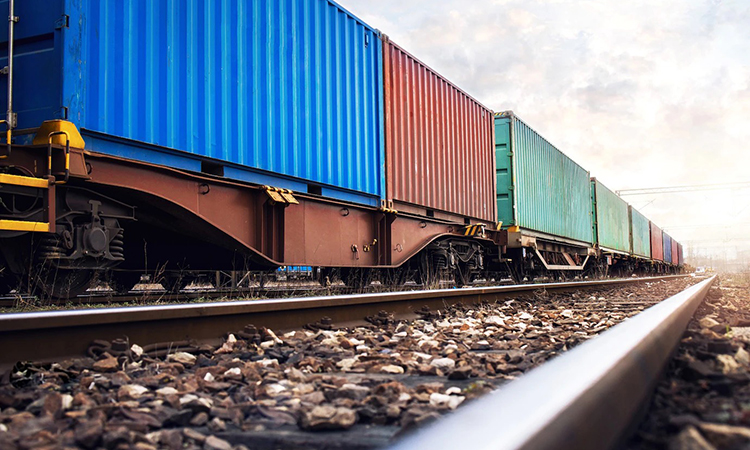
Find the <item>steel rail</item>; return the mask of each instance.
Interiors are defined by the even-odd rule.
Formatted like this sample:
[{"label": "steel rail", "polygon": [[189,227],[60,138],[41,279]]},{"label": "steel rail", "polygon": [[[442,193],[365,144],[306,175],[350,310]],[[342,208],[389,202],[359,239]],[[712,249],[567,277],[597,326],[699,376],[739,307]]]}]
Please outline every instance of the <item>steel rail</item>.
[{"label": "steel rail", "polygon": [[20,360],[51,360],[83,355],[93,340],[100,339],[109,340],[126,337],[132,342],[142,345],[153,343],[188,340],[207,341],[219,338],[225,331],[240,330],[249,323],[282,331],[301,327],[318,321],[324,316],[329,317],[337,324],[356,322],[385,309],[395,314],[414,317],[420,308],[442,309],[449,304],[499,300],[511,296],[528,295],[538,290],[561,292],[675,278],[680,276],[658,277],[576,282],[396,292],[264,300],[254,300],[151,306],[110,308],[5,314],[0,316],[0,371]]},{"label": "steel rail", "polygon": [[395,444],[393,450],[429,449],[433,450],[463,448],[482,449],[602,449],[615,447],[631,426],[655,387],[669,358],[676,347],[690,319],[715,280],[714,276],[652,307],[506,385],[499,390],[482,398]]}]

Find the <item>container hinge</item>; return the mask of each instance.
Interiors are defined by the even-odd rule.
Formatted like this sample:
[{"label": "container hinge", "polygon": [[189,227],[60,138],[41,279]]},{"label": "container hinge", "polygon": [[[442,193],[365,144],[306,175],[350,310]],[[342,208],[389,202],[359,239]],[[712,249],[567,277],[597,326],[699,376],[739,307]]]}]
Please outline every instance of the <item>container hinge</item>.
[{"label": "container hinge", "polygon": [[274,187],[265,185],[263,188],[264,191],[272,202],[286,205],[291,204],[299,204],[299,202],[293,195],[291,190],[279,188]]},{"label": "container hinge", "polygon": [[69,28],[69,16],[67,15],[62,15],[55,23],[55,29]]}]

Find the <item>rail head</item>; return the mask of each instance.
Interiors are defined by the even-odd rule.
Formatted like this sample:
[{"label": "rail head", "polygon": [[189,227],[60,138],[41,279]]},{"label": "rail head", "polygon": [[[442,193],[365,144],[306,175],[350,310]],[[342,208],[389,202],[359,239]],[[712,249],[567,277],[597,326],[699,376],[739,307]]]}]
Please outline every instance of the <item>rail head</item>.
[{"label": "rail head", "polygon": [[274,311],[308,310],[379,303],[385,308],[387,303],[414,301],[431,298],[442,298],[448,300],[452,298],[474,296],[478,298],[494,294],[498,295],[529,292],[539,290],[559,290],[619,285],[640,282],[656,281],[682,277],[683,275],[643,278],[628,278],[616,280],[600,280],[581,282],[548,283],[449,289],[309,297],[284,299],[219,301],[202,303],[122,307],[19,313],[0,314],[0,333],[12,331],[76,327],[80,326],[110,324],[138,321],[147,322],[216,316],[260,313]]},{"label": "rail head", "polygon": [[631,424],[639,409],[653,390],[669,358],[676,347],[691,317],[715,280],[714,276],[652,307],[506,385],[497,391],[482,398],[395,444],[393,450],[470,448],[475,449],[600,449],[614,447]]}]

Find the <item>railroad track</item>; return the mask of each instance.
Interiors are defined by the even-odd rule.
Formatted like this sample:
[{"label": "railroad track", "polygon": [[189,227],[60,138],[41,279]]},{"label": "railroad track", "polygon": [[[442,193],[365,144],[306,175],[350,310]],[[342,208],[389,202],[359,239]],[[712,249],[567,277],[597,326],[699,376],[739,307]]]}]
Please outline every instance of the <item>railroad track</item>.
[{"label": "railroad track", "polygon": [[[317,284],[289,285],[282,283],[276,286],[266,287],[183,289],[178,292],[170,292],[160,288],[114,292],[107,290],[92,290],[84,294],[65,299],[52,299],[30,294],[10,294],[0,295],[0,308],[12,308],[26,305],[30,307],[113,304],[186,303],[199,299],[203,301],[220,299],[224,300],[245,299],[267,299],[355,294],[376,293],[387,291],[408,291],[421,290],[424,286],[412,283],[396,287],[376,284],[360,289],[340,284],[322,286]],[[513,285],[512,280],[503,280],[497,283],[493,281],[491,285]],[[445,282],[439,287],[446,288],[453,288],[452,284]],[[477,283],[474,287],[484,287],[490,283]]]},{"label": "railroad track", "polygon": [[0,368],[5,368],[20,360],[46,360],[63,358],[85,354],[91,342],[98,340],[113,340],[127,336],[130,342],[151,343],[193,340],[200,341],[215,340],[228,330],[238,330],[251,323],[277,330],[295,329],[327,317],[337,324],[352,324],[385,310],[404,317],[416,317],[415,311],[425,307],[437,310],[454,303],[470,304],[499,300],[512,296],[530,294],[535,291],[560,292],[678,278],[679,276],[594,281],[415,291],[266,300],[227,301],[208,303],[186,304],[7,314],[0,316],[0,345],[4,350],[0,358]]},{"label": "railroad track", "polygon": [[[499,392],[461,408],[452,416],[440,420],[441,427],[415,435],[398,445],[406,448],[467,448],[465,420],[476,421],[474,415],[482,415],[493,423],[490,428],[470,431],[477,439],[467,445],[488,448],[542,448],[544,443],[549,448],[602,448],[611,439],[586,413],[601,414],[601,409],[592,409],[590,403],[599,401],[587,389],[614,395],[599,384],[586,385],[585,380],[616,377],[617,385],[623,382],[622,374],[602,375],[601,371],[609,357],[629,359],[609,344],[599,347],[599,353],[592,357],[600,363],[594,369],[588,365],[591,359],[561,365],[562,361],[610,335],[620,344],[643,331],[644,326],[617,331],[655,310],[664,310],[663,304],[674,304],[674,298],[640,315],[633,315],[664,298],[642,296],[647,287],[637,285],[644,282],[661,285],[661,280],[679,277],[659,278],[445,290],[333,297],[130,308],[115,308],[107,310],[79,311],[8,315],[0,319],[0,338],[7,349],[25,348],[25,359],[55,359],[80,354],[99,346],[93,357],[103,362],[103,351],[109,351],[118,358],[123,368],[131,360],[127,353],[130,343],[140,343],[148,356],[127,370],[136,384],[144,374],[171,375],[161,380],[180,379],[175,385],[181,392],[194,370],[203,392],[223,389],[221,407],[211,407],[212,422],[184,435],[186,440],[200,445],[209,433],[233,445],[243,444],[256,448],[376,448],[393,441],[397,435],[415,424],[422,423],[454,407],[465,398],[470,399],[495,387],[505,385]],[[322,398],[337,408],[357,412],[359,422],[344,431],[312,432],[316,409],[294,410],[299,417],[290,421],[289,396],[274,397],[286,389],[307,393],[313,385]],[[110,419],[121,426],[133,414],[153,413],[150,423],[161,414],[158,406],[151,412],[147,397],[140,399],[138,412],[122,413],[117,411],[130,408],[115,384],[113,392],[107,377],[122,380],[123,374],[97,374],[96,370],[81,372],[95,382],[83,380],[77,395],[91,396],[108,404]],[[411,354],[409,336],[417,336],[433,327],[442,328],[445,341],[438,352],[418,349],[415,358],[444,358],[439,362],[444,363],[454,346],[461,355],[453,367],[440,369],[434,364],[414,364],[389,357],[398,353]],[[62,368],[65,377],[75,376],[77,364],[66,361],[56,369],[49,365],[19,365],[15,377],[16,386],[28,386],[38,380],[55,380],[55,370]],[[209,346],[210,341],[229,330],[243,330],[236,335],[249,347],[232,355],[222,355],[222,348],[230,343],[230,339],[220,339]],[[250,342],[260,343],[260,335],[267,334],[263,326],[273,328],[285,340],[281,346],[264,346],[267,353],[250,351]],[[164,357],[185,350],[199,356],[199,362],[174,372],[175,361]],[[245,380],[223,378],[238,365],[242,367],[263,367],[256,384],[245,373]],[[330,317],[329,331],[307,332],[280,333],[286,329],[294,329],[317,321],[324,315]],[[516,427],[496,418],[504,414],[507,419],[519,420],[523,430],[533,430],[519,438],[517,432],[506,439],[504,432],[498,432],[499,426]],[[364,359],[353,363],[353,347],[331,347],[330,341],[335,336],[357,346],[358,339],[372,350],[356,350]],[[549,423],[568,434],[573,430],[576,439],[562,446],[559,436],[538,424]],[[628,372],[624,383],[633,395],[639,395],[640,380]],[[618,420],[633,409],[618,391],[614,397],[623,411],[614,415]],[[550,411],[548,399],[555,405],[574,405],[579,397],[589,402],[583,407]],[[455,441],[449,444],[436,434],[445,429],[443,424],[450,424]],[[534,376],[537,383],[508,382],[535,366],[541,367],[518,379]],[[246,399],[249,392],[254,401],[225,408],[227,397]],[[496,342],[490,337],[490,346],[481,340],[485,333],[499,328],[502,337]],[[649,364],[642,366],[654,377],[659,376],[649,353],[640,353]],[[346,328],[344,333],[335,331],[338,326],[360,324],[366,315],[371,319],[368,327]],[[664,332],[656,336],[645,334],[669,352],[669,340],[664,338]],[[392,311],[399,318],[420,317],[417,321],[401,322],[380,310]],[[69,344],[56,355],[49,354],[56,344],[55,340]],[[566,347],[578,345],[576,349],[557,357],[549,363],[544,363]],[[627,317],[632,317],[588,343],[589,339]],[[594,431],[570,427],[581,423],[596,424]],[[547,378],[534,375],[549,366],[555,367]],[[113,339],[127,336],[130,341],[106,343],[101,339]],[[230,426],[218,429],[214,422],[220,417]],[[517,443],[506,447],[494,445],[496,436],[502,436],[502,444]],[[679,306],[680,314],[690,316],[689,306]],[[0,401],[7,401],[8,390],[3,391],[0,383]],[[498,404],[486,402],[502,395],[506,400]],[[504,338],[506,343],[518,342],[524,345],[497,346]],[[152,342],[173,342],[168,346],[148,346]],[[529,403],[549,413],[550,417],[542,416]],[[542,390],[543,394],[520,391],[516,389]],[[168,432],[173,423],[151,437]],[[573,400],[560,394],[574,391]],[[676,342],[682,332],[671,330]],[[176,342],[189,337],[199,342]],[[544,332],[551,322],[556,331]],[[93,347],[88,347],[93,339],[101,340]],[[25,391],[25,399],[33,399],[33,394]],[[247,323],[255,323],[257,327],[243,328]],[[5,353],[3,362],[14,360]],[[641,294],[621,294],[624,290]],[[583,370],[584,375],[577,374],[573,369]],[[689,290],[708,290],[701,286]],[[103,382],[103,388],[92,387]],[[293,363],[295,358],[306,362]],[[606,317],[616,317],[613,323]],[[569,414],[576,419],[565,419]],[[404,404],[404,395],[410,399]],[[248,391],[242,389],[258,386]]]},{"label": "railroad track", "polygon": [[354,292],[353,288],[342,285],[326,286],[303,286],[256,288],[208,289],[183,290],[179,292],[168,292],[163,289],[133,290],[126,292],[94,291],[71,298],[58,300],[54,299],[41,299],[37,295],[21,294],[11,294],[0,296],[0,307],[11,308],[26,304],[30,305],[49,306],[113,304],[127,304],[157,302],[162,303],[183,303],[197,300],[259,298],[278,298],[300,296],[350,294]]},{"label": "railroad track", "polygon": [[594,339],[541,366],[489,396],[484,397],[433,426],[426,428],[393,446],[392,450],[476,448],[509,449],[601,449],[614,447],[636,421],[696,309],[703,300],[716,277],[714,276],[673,296],[641,314],[616,326]]}]

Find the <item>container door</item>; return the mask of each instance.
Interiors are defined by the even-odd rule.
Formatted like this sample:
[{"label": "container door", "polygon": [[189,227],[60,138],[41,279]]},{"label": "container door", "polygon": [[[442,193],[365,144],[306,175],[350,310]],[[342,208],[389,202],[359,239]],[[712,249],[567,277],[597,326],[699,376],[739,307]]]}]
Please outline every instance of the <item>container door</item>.
[{"label": "container door", "polygon": [[[62,52],[62,35],[68,27],[68,18],[63,13],[63,2],[59,0],[25,0],[14,2],[15,14],[19,19],[14,28],[13,108],[17,115],[17,129],[39,127],[44,120],[67,118],[65,110],[62,106],[62,79],[61,72]],[[0,12],[0,68],[8,65],[8,19],[9,5],[7,1],[0,1]],[[2,118],[5,119],[5,108],[7,104],[7,76],[0,75],[0,105],[2,105]]]}]

